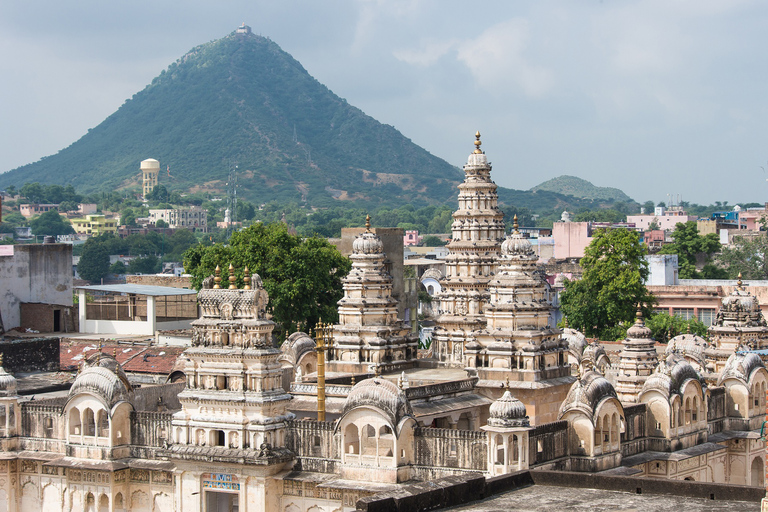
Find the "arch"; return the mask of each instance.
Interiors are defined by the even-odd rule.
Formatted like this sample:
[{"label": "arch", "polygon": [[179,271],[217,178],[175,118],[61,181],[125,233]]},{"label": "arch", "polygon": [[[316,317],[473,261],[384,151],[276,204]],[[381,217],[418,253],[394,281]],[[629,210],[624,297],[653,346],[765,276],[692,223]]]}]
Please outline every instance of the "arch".
[{"label": "arch", "polygon": [[51,417],[46,417],[44,420],[44,428],[43,426],[44,433],[44,437],[48,438],[52,438],[53,436],[53,418]]},{"label": "arch", "polygon": [[[47,484],[42,491],[42,503],[41,510],[45,511],[61,509],[61,494],[57,487],[53,484]],[[0,503],[0,510],[5,510]]]},{"label": "arch", "polygon": [[358,430],[356,424],[351,423],[344,429],[344,443],[345,453],[354,455],[358,455],[360,452],[360,440]]},{"label": "arch", "polygon": [[750,485],[756,487],[764,487],[764,465],[763,460],[760,456],[753,458],[751,465],[751,478]]},{"label": "arch", "polygon": [[361,430],[360,449],[361,455],[377,455],[377,448],[378,440],[376,430],[372,425],[366,423]]},{"label": "arch", "polygon": [[81,435],[82,431],[81,426],[81,422],[80,411],[76,408],[72,408],[69,412],[69,435]]},{"label": "arch", "polygon": [[131,497],[130,510],[133,512],[149,512],[149,496],[144,492],[140,490],[132,492]]},{"label": "arch", "polygon": [[124,500],[123,496],[121,492],[119,492],[115,495],[114,502],[114,508],[115,512],[121,512],[123,511],[125,507]]},{"label": "arch", "polygon": [[494,439],[494,443],[495,449],[494,451],[495,455],[495,464],[503,465],[505,460],[504,439],[500,434],[497,434]]},{"label": "arch", "polygon": [[684,478],[685,481],[695,481],[695,478],[693,476],[689,476]]},{"label": "arch", "polygon": [[88,436],[95,436],[96,432],[96,426],[94,414],[93,410],[90,408],[85,408],[83,412],[83,435]]},{"label": "arch", "polygon": [[518,435],[514,434],[512,436],[512,448],[509,454],[509,460],[508,462],[510,465],[515,464],[518,462],[520,446],[518,445],[520,444]]},{"label": "arch", "polygon": [[110,512],[109,501],[109,497],[105,494],[101,494],[98,501],[98,512]]},{"label": "arch", "polygon": [[212,446],[226,446],[226,433],[222,430],[213,430],[210,432],[210,436],[209,445]]},{"label": "arch", "polygon": [[97,437],[109,437],[109,419],[107,411],[103,410],[97,411]]},{"label": "arch", "polygon": [[378,455],[386,457],[392,457],[394,454],[395,442],[394,435],[391,428],[387,425],[383,425],[379,430],[379,442]]},{"label": "arch", "polygon": [[152,508],[152,512],[171,512],[173,509],[173,505],[171,497],[166,493],[156,493],[153,498]]},{"label": "arch", "polygon": [[21,488],[21,510],[39,510],[40,508],[39,491],[37,485],[31,481],[24,484]]},{"label": "arch", "polygon": [[93,493],[92,492],[88,492],[85,497],[85,511],[88,512],[96,512],[96,499]]}]

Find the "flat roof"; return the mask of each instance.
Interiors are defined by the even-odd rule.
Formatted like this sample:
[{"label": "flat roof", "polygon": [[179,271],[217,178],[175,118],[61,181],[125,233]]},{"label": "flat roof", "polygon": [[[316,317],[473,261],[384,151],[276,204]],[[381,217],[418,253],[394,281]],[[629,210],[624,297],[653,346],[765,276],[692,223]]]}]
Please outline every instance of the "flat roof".
[{"label": "flat roof", "polygon": [[119,284],[115,285],[100,285],[78,286],[74,288],[89,291],[94,291],[142,295],[149,296],[167,296],[190,295],[196,295],[198,291],[191,289],[187,289],[170,287],[146,285],[134,284]]}]

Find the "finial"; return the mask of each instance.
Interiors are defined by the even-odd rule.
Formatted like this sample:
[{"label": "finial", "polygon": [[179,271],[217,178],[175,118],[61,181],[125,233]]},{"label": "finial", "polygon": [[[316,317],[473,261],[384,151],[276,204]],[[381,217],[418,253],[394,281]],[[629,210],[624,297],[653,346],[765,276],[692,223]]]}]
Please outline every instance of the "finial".
[{"label": "finial", "polygon": [[476,139],[474,142],[475,148],[474,153],[477,154],[482,154],[482,149],[481,151],[480,147],[482,143],[480,139],[481,136],[479,131],[477,131],[475,135]]},{"label": "finial", "polygon": [[737,289],[741,290],[742,289],[742,275],[739,271],[737,285]]},{"label": "finial", "polygon": [[117,357],[117,348],[114,348],[113,351],[113,357],[116,361]]},{"label": "finial", "polygon": [[643,322],[643,319],[641,303],[637,303],[636,315],[636,319],[635,324],[639,324]]},{"label": "finial", "polygon": [[0,352],[0,367],[4,366],[3,365],[3,354],[4,353]]},{"label": "finial", "polygon": [[247,266],[245,266],[244,271],[244,288],[245,290],[249,290],[251,289],[250,282],[251,284],[250,272]]},{"label": "finial", "polygon": [[235,282],[236,279],[234,275],[234,268],[231,262],[228,269],[229,273],[229,279],[228,277],[229,283],[230,283],[228,288],[231,289],[237,289]]},{"label": "finial", "polygon": [[568,328],[569,327],[567,315],[563,318],[563,322],[564,328]]},{"label": "finial", "polygon": [[365,228],[366,226],[366,231],[369,232],[371,231],[371,225],[370,220],[371,218],[369,214],[366,217],[366,223]]},{"label": "finial", "polygon": [[519,232],[519,227],[517,214],[515,214],[513,220],[513,225],[514,233],[518,234]]},{"label": "finial", "polygon": [[687,324],[687,334],[690,334],[691,332],[691,326],[690,322],[688,323]]},{"label": "finial", "polygon": [[355,385],[355,376],[356,375],[352,374],[351,379],[351,386],[354,387]]},{"label": "finial", "polygon": [[509,375],[508,377],[507,375],[505,382],[505,386],[504,386],[506,391],[509,391],[510,389]]},{"label": "finial", "polygon": [[215,269],[214,285],[213,288],[215,289],[219,289],[221,288],[220,284],[221,280],[220,273],[221,275],[221,270],[219,265],[217,265]]}]

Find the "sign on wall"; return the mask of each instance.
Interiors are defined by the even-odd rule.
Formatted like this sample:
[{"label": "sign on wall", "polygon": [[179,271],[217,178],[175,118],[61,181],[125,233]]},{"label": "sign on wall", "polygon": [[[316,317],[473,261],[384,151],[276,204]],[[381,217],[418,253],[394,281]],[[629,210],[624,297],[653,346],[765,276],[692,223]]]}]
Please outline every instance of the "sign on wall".
[{"label": "sign on wall", "polygon": [[202,487],[205,489],[210,489],[232,491],[239,491],[240,487],[238,479],[235,475],[218,473],[206,473],[202,475],[203,482]]}]

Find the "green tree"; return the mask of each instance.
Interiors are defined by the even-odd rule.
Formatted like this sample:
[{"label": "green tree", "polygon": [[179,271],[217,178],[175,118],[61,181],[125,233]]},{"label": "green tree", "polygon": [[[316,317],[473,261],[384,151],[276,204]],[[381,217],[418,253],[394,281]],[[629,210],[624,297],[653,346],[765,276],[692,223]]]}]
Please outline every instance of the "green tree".
[{"label": "green tree", "polygon": [[108,274],[110,269],[109,254],[106,245],[102,243],[97,239],[100,237],[95,237],[86,241],[77,268],[78,274],[84,279],[93,282],[98,282]]},{"label": "green tree", "polygon": [[626,214],[616,210],[617,209],[603,209],[599,210],[588,210],[576,214],[573,220],[577,222],[602,222],[615,223],[624,222],[626,219]]},{"label": "green tree", "polygon": [[53,236],[71,234],[75,233],[69,221],[62,217],[55,209],[42,214],[31,221],[30,224],[32,231],[35,235],[44,235]]},{"label": "green tree", "polygon": [[678,254],[679,277],[685,279],[692,279],[699,278],[700,274],[696,268],[696,263],[697,255],[704,254],[708,262],[711,257],[711,255],[719,251],[721,246],[717,235],[713,233],[703,236],[699,235],[697,225],[693,220],[685,223],[677,223],[674,231],[672,235],[674,243],[663,246],[659,252],[661,254]]},{"label": "green tree", "polygon": [[61,212],[67,212],[74,211],[78,210],[78,203],[74,201],[68,200],[66,200],[59,203],[58,210]]},{"label": "green tree", "polygon": [[654,313],[650,318],[645,321],[646,326],[651,330],[653,339],[664,344],[674,337],[689,332],[703,337],[707,335],[707,326],[696,318],[686,320],[679,316],[666,313]]},{"label": "green tree", "polygon": [[164,228],[168,226],[168,224],[162,219],[158,219],[155,224],[155,227],[160,228]]},{"label": "green tree", "polygon": [[125,264],[121,261],[116,261],[116,262],[109,266],[109,273],[121,275],[127,273],[127,268]]},{"label": "green tree", "polygon": [[724,247],[717,257],[717,262],[726,269],[729,277],[733,279],[741,274],[743,279],[760,280],[768,279],[768,233],[761,231],[755,236],[748,237],[742,236],[735,237],[732,247]]},{"label": "green tree", "polygon": [[427,247],[434,247],[445,246],[446,242],[442,240],[438,237],[433,235],[426,235],[423,240],[423,245]]},{"label": "green tree", "polygon": [[132,259],[127,267],[128,273],[135,274],[152,274],[160,272],[162,268],[162,264],[159,258],[153,255],[148,255],[148,256]]},{"label": "green tree", "polygon": [[269,296],[268,309],[277,325],[278,336],[282,339],[296,330],[306,330],[315,326],[318,321],[334,322],[338,319],[337,302],[343,295],[341,279],[350,271],[351,262],[326,240],[318,237],[302,238],[290,234],[283,223],[265,224],[258,223],[233,234],[228,245],[217,244],[210,246],[199,244],[191,246],[184,255],[184,269],[193,276],[193,285],[199,289],[205,277],[213,274],[216,265],[220,265],[224,275],[230,263],[237,269],[236,276],[242,287],[243,268],[247,266],[251,272],[259,275]]},{"label": "green tree", "polygon": [[610,230],[597,230],[580,263],[584,273],[582,279],[577,281],[566,281],[564,290],[561,296],[561,309],[568,319],[569,324],[581,330],[588,336],[610,336],[610,331],[623,322],[630,322],[634,317],[638,302],[644,304],[644,313],[649,315],[654,298],[648,291],[644,284],[649,274],[647,262],[644,258],[646,251],[636,232],[624,229],[612,229]]},{"label": "green tree", "polygon": [[155,202],[164,202],[169,200],[170,195],[166,187],[161,184],[159,184],[153,188],[153,189],[146,197],[147,200]]}]

